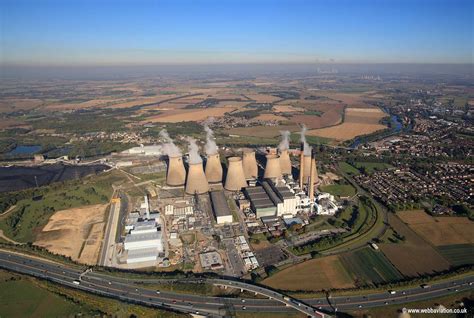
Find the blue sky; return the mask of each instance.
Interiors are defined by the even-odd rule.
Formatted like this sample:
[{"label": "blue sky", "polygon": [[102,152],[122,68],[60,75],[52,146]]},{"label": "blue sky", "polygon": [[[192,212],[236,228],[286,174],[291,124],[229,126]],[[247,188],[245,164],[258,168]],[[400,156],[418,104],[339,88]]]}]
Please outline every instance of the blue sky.
[{"label": "blue sky", "polygon": [[164,1],[90,1],[68,0],[49,1],[37,0],[2,0],[0,4],[0,56],[2,64],[39,65],[132,65],[163,64],[254,63],[290,63],[337,62],[382,63],[386,62],[473,63],[473,1],[455,0],[323,0],[303,1],[299,0],[275,1],[266,0]]}]

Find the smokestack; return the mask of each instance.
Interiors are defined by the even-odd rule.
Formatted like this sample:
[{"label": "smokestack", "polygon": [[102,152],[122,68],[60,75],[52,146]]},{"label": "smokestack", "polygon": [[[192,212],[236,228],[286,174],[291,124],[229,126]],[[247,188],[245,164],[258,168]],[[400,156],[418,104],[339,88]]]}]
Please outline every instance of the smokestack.
[{"label": "smokestack", "polygon": [[300,160],[299,179],[299,185],[301,190],[303,189],[304,183],[304,167],[305,169],[304,160],[304,143],[301,143],[300,156]]},{"label": "smokestack", "polygon": [[229,157],[228,160],[228,169],[224,189],[231,191],[240,191],[242,188],[247,186],[246,179],[245,181],[244,171],[242,163],[242,159],[239,157]]},{"label": "smokestack", "polygon": [[214,153],[216,154],[209,155],[207,156],[207,160],[205,170],[205,174],[207,179],[209,183],[221,183],[222,181],[223,170],[221,165],[219,153]]},{"label": "smokestack", "polygon": [[309,192],[310,202],[312,203],[314,200],[314,188],[316,169],[316,162],[313,154],[312,157],[310,161],[310,177]]},{"label": "smokestack", "polygon": [[310,154],[311,155],[304,155],[304,161],[303,178],[304,184],[309,184],[311,178],[314,182],[316,179],[316,167],[312,172],[311,167],[312,165],[316,166],[315,158]]},{"label": "smokestack", "polygon": [[243,151],[243,165],[244,175],[246,180],[252,180],[257,179],[258,173],[258,169],[256,160],[255,155],[255,151],[248,149],[247,149]]},{"label": "smokestack", "polygon": [[291,174],[291,170],[292,168],[288,150],[286,149],[282,150],[280,150],[280,163],[281,171],[283,175],[289,175]]},{"label": "smokestack", "polygon": [[202,163],[190,163],[186,183],[186,188],[185,190],[187,194],[201,194],[205,193],[209,191],[208,183],[204,172]]},{"label": "smokestack", "polygon": [[282,174],[280,165],[280,161],[278,155],[270,154],[266,156],[267,161],[266,162],[265,170],[264,174],[264,178],[274,179],[281,178]]},{"label": "smokestack", "polygon": [[177,155],[179,156],[169,157],[168,165],[167,178],[167,179],[166,183],[170,186],[180,186],[184,185],[186,173],[181,155]]}]

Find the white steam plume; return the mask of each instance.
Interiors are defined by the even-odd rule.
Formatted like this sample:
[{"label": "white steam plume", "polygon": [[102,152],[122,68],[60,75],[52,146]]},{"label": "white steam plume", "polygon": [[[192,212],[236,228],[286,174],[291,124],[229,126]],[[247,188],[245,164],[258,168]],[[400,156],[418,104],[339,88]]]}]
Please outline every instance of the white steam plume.
[{"label": "white steam plume", "polygon": [[287,150],[289,149],[290,137],[290,131],[286,131],[288,130],[284,131],[280,131],[282,138],[281,142],[279,144],[278,148],[280,151]]},{"label": "white steam plume", "polygon": [[311,155],[311,151],[312,149],[309,145],[306,140],[306,136],[305,136],[307,129],[305,125],[303,123],[301,131],[301,142],[302,142],[304,146],[303,147],[304,155],[307,156]]},{"label": "white steam plume", "polygon": [[162,129],[159,134],[159,135],[163,140],[162,145],[162,149],[164,153],[170,157],[182,156],[181,150],[176,146],[166,130]]},{"label": "white steam plume", "polygon": [[197,144],[195,139],[191,137],[187,137],[186,139],[188,142],[189,164],[197,164],[202,162],[202,159],[199,153],[199,148]]},{"label": "white steam plume", "polygon": [[206,123],[204,126],[204,130],[206,131],[206,138],[205,151],[207,155],[210,155],[215,154],[218,152],[218,148],[214,139],[214,132],[209,127]]}]

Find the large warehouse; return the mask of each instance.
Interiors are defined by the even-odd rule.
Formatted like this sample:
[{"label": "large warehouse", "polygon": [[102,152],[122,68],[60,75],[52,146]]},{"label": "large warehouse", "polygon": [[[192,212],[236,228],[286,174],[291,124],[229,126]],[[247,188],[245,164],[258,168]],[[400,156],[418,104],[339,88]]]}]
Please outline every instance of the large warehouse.
[{"label": "large warehouse", "polygon": [[298,199],[290,189],[284,186],[276,186],[273,182],[265,180],[261,184],[261,186],[251,187],[247,187],[244,192],[249,200],[253,211],[257,216],[259,218],[267,216],[280,216],[289,214],[294,215],[297,213],[297,209]]},{"label": "large warehouse", "polygon": [[232,223],[233,221],[232,214],[230,210],[225,196],[223,191],[211,191],[210,194],[212,205],[213,210],[215,215],[217,224]]}]

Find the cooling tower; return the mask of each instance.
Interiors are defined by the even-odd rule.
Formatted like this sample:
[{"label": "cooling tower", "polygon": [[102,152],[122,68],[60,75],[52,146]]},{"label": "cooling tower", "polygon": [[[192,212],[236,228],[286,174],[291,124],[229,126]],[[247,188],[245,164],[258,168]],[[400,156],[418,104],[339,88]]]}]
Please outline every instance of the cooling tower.
[{"label": "cooling tower", "polygon": [[243,155],[243,169],[244,171],[245,179],[250,180],[252,180],[257,179],[258,173],[258,169],[255,155],[255,151],[248,149],[249,150],[244,150]]},{"label": "cooling tower", "polygon": [[280,152],[280,163],[281,171],[283,175],[290,175],[292,171],[292,168],[288,150],[285,149]]},{"label": "cooling tower", "polygon": [[240,191],[242,188],[247,186],[246,179],[245,181],[244,171],[242,163],[242,159],[239,157],[229,157],[228,160],[228,169],[224,189],[231,191]]},{"label": "cooling tower", "polygon": [[190,163],[187,177],[185,190],[187,194],[201,194],[205,193],[209,191],[209,186],[204,172],[202,163],[196,163],[191,165]]},{"label": "cooling tower", "polygon": [[184,185],[185,181],[186,174],[182,158],[181,156],[176,156],[174,157],[169,157],[167,176],[167,180],[166,181],[167,185],[172,186],[179,186]]},{"label": "cooling tower", "polygon": [[209,183],[221,183],[222,181],[223,169],[220,161],[220,157],[218,153],[210,155],[208,155],[206,164],[205,173],[207,179]]},{"label": "cooling tower", "polygon": [[280,164],[280,160],[278,156],[274,154],[270,154],[266,156],[266,164],[264,174],[264,178],[268,178],[273,179],[282,177],[282,174]]}]

